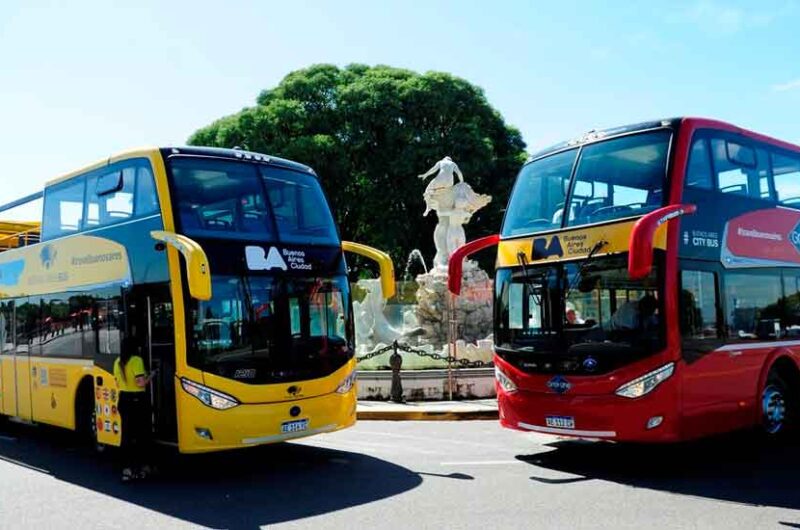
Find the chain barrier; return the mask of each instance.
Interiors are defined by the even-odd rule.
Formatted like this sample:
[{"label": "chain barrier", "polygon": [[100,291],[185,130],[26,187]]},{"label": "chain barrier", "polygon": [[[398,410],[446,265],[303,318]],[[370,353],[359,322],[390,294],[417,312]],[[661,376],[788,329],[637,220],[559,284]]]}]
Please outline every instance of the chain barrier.
[{"label": "chain barrier", "polygon": [[357,363],[369,360],[386,352],[391,351],[395,348],[394,344],[382,348],[366,354],[362,356],[357,356],[356,359]]},{"label": "chain barrier", "polygon": [[478,360],[471,360],[447,355],[443,355],[433,352],[428,352],[424,350],[412,347],[395,341],[393,344],[356,358],[358,363],[365,361],[392,350],[396,349],[403,352],[424,357],[454,365],[459,368],[478,368],[492,366],[492,361],[487,362]]}]

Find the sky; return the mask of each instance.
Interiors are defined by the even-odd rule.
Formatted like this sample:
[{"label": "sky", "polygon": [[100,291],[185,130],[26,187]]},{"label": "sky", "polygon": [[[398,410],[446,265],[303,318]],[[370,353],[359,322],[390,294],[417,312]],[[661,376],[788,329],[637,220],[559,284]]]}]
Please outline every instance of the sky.
[{"label": "sky", "polygon": [[[290,1],[163,2],[140,0],[127,4],[106,1],[37,2],[33,0],[2,0],[0,12],[0,205],[41,189],[46,181],[122,150],[145,145],[182,145],[197,128],[253,104],[260,90],[275,86],[288,72],[317,63],[388,65],[421,71],[450,71],[483,88],[490,103],[514,126],[521,130],[530,151],[600,128],[674,116],[692,115],[716,118],[800,144],[800,0],[723,1],[709,0],[634,2],[611,0],[592,2],[518,0],[498,1]],[[32,217],[31,210],[12,212],[15,217]]]}]

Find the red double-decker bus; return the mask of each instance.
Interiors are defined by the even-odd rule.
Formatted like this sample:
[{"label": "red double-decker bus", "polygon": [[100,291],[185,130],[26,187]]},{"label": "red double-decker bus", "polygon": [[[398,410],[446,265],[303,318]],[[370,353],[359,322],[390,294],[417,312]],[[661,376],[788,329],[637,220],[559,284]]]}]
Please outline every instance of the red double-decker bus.
[{"label": "red double-decker bus", "polygon": [[501,423],[508,428],[570,436],[628,441],[659,442],[684,440],[757,425],[772,436],[788,432],[797,423],[800,400],[800,147],[707,118],[680,118],[592,132],[534,155],[517,177],[500,234],[468,244],[451,257],[451,290],[457,293],[463,256],[488,245],[499,244],[495,285],[495,363]]}]

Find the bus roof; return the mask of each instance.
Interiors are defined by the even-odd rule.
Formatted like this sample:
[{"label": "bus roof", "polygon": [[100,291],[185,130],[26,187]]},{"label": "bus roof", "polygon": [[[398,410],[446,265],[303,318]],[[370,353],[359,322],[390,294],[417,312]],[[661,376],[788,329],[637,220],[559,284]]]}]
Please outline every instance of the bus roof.
[{"label": "bus roof", "polygon": [[188,146],[178,146],[176,147],[145,147],[126,150],[64,174],[46,183],[45,187],[51,186],[79,175],[121,160],[137,157],[146,157],[161,152],[165,159],[170,156],[177,155],[200,156],[204,157],[223,158],[234,160],[258,161],[307,173],[317,176],[312,168],[304,164],[274,156],[245,150],[208,147]]},{"label": "bus roof", "polygon": [[678,128],[681,124],[691,125],[697,128],[706,128],[717,129],[740,134],[744,136],[795,151],[800,151],[800,146],[742,128],[722,121],[697,117],[678,117],[644,122],[600,130],[591,130],[578,138],[559,143],[534,153],[529,157],[528,162],[568,148],[607,139],[611,137],[652,129],[665,127]]}]

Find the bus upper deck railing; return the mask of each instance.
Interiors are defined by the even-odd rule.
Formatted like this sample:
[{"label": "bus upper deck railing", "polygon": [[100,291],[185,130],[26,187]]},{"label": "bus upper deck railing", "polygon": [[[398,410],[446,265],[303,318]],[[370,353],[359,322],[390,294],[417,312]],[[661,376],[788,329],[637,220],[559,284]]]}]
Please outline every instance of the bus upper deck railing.
[{"label": "bus upper deck railing", "polygon": [[0,222],[0,252],[16,248],[32,245],[40,242],[41,238],[40,223]]}]

